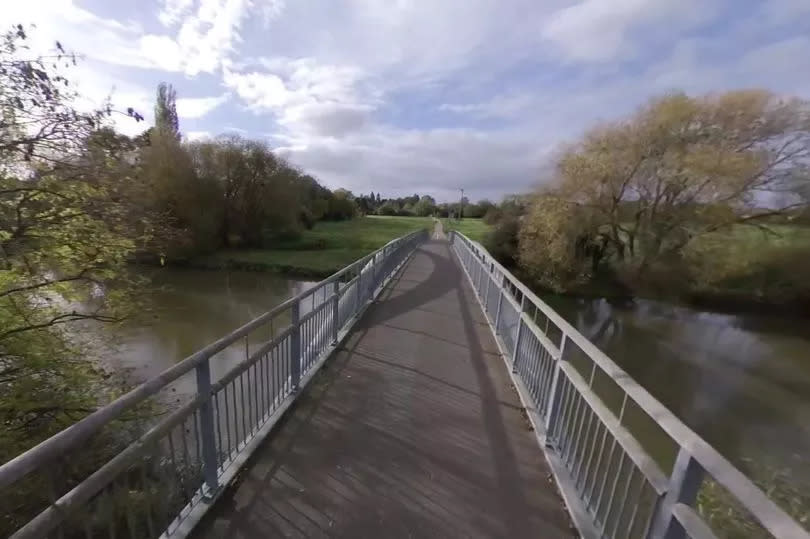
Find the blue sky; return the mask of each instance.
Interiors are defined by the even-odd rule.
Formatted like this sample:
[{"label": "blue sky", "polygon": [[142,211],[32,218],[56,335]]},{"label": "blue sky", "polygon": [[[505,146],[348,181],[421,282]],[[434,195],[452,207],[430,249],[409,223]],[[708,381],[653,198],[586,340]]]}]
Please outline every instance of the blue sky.
[{"label": "blue sky", "polygon": [[[779,93],[810,98],[810,0],[176,0],[24,0],[3,5],[4,21],[36,24],[35,46],[48,47],[57,39],[85,59],[71,74],[88,101],[98,103],[110,94],[118,108],[135,107],[151,124],[154,87],[163,80],[177,88],[181,130],[191,139],[232,132],[267,140],[277,151],[330,186],[395,195],[427,192],[443,200],[455,198],[461,187],[474,199],[527,190],[547,179],[556,150],[594,124],[623,116],[652,96],[675,90],[700,93],[747,87],[764,87]],[[116,127],[133,135],[146,126],[120,117]]]}]

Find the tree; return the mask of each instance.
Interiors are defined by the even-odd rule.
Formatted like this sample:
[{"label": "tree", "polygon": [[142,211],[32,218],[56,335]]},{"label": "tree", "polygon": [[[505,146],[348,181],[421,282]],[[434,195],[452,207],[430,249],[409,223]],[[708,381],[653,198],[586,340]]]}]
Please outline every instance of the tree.
[{"label": "tree", "polygon": [[[76,61],[57,41],[54,54],[26,59],[26,31],[19,25],[0,38],[0,266],[0,421],[0,460],[5,461],[90,412],[112,393],[95,365],[74,347],[82,332],[74,332],[69,339],[64,327],[80,322],[114,322],[125,316],[133,305],[134,283],[126,276],[125,263],[135,249],[135,236],[128,200],[119,196],[117,188],[131,179],[132,167],[122,160],[111,158],[112,152],[125,151],[127,141],[102,128],[113,108],[108,104],[87,113],[75,105],[76,96],[62,70]],[[129,116],[141,118],[130,109]]]},{"label": "tree", "polygon": [[434,198],[424,194],[414,206],[413,209],[414,213],[418,216],[430,216],[435,212],[436,208],[436,203]]},{"label": "tree", "polygon": [[157,96],[154,113],[156,130],[161,131],[179,140],[180,139],[179,122],[176,107],[176,92],[172,85],[163,82],[158,85],[157,92]]},{"label": "tree", "polygon": [[485,216],[487,212],[496,207],[494,203],[487,199],[483,199],[478,201],[475,205],[476,209],[476,217],[481,218]]},{"label": "tree", "polygon": [[380,205],[377,209],[377,215],[392,216],[398,215],[399,209],[396,204],[390,201],[386,201],[386,202]]},{"label": "tree", "polygon": [[357,206],[354,200],[354,197],[350,191],[343,189],[338,189],[333,192],[333,195],[329,202],[329,209],[326,217],[331,220],[345,220],[354,218],[357,213]]},{"label": "tree", "polygon": [[670,275],[683,261],[684,249],[698,237],[740,223],[758,225],[768,217],[791,211],[804,204],[801,200],[763,206],[766,195],[786,192],[810,156],[810,109],[805,101],[780,98],[766,91],[746,90],[697,98],[676,94],[653,100],[630,119],[592,129],[581,142],[564,151],[558,163],[555,183],[535,201],[520,231],[520,262],[540,279],[557,279],[556,286],[565,286],[566,278],[583,279],[608,261],[630,281],[652,281],[660,271]]}]

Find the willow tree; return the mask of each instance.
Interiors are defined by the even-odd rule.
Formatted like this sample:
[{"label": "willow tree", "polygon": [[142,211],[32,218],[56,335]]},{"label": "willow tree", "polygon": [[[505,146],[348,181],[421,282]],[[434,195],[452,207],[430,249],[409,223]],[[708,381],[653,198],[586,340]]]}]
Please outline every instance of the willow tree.
[{"label": "willow tree", "polygon": [[547,284],[563,289],[574,281],[587,280],[607,264],[622,271],[631,280],[644,279],[659,269],[676,267],[686,249],[697,237],[741,223],[757,225],[767,218],[799,209],[807,201],[796,195],[810,156],[810,110],[806,101],[786,99],[766,91],[746,90],[694,98],[679,93],[654,100],[628,119],[594,128],[578,143],[566,149],[558,160],[554,182],[545,188],[524,219],[520,234],[520,261],[525,268]]}]

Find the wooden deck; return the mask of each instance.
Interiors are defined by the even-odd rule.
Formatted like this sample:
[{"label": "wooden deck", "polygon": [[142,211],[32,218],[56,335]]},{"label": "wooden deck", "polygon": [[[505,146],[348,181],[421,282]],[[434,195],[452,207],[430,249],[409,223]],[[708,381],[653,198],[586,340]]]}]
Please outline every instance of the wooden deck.
[{"label": "wooden deck", "polygon": [[198,538],[332,537],[373,538],[393,537],[525,537],[552,538],[574,536],[542,452],[524,416],[506,368],[470,286],[444,240],[434,240],[421,247],[366,314],[232,485],[195,530]]}]

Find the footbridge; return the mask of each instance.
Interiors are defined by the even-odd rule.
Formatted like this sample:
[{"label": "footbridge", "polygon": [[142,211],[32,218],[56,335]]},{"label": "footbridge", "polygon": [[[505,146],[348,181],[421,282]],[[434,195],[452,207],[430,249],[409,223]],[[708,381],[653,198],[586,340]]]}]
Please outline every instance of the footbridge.
[{"label": "footbridge", "polygon": [[[404,236],[283,303],[0,467],[0,502],[16,538],[143,537],[183,538],[358,537],[714,538],[728,536],[699,504],[705,495],[750,524],[751,537],[808,539],[808,533],[750,480],[669,411],[472,240],[437,228]],[[40,507],[25,503],[39,493]]]}]

